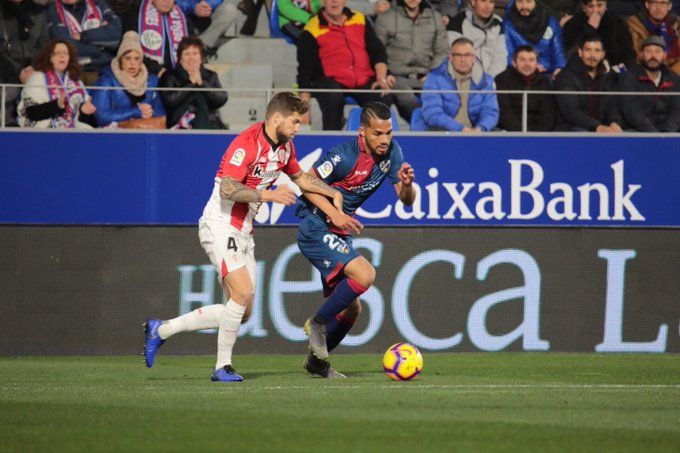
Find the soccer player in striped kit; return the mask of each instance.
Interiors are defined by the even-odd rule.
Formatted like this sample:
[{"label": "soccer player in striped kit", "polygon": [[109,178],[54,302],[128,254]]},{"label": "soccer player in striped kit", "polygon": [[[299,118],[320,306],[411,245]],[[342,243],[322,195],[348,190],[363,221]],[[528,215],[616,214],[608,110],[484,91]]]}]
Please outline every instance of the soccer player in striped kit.
[{"label": "soccer player in striped kit", "polygon": [[236,137],[223,155],[215,180],[213,192],[199,221],[199,238],[203,247],[219,275],[228,300],[227,305],[219,304],[204,307],[170,320],[148,319],[145,325],[145,360],[147,368],[153,366],[156,352],[166,339],[179,332],[218,328],[217,360],[211,379],[222,382],[243,381],[232,366],[232,350],[236,340],[240,324],[248,318],[256,282],[256,265],[252,232],[254,219],[261,202],[273,202],[291,206],[296,200],[295,193],[284,184],[268,191],[283,171],[306,193],[318,194],[326,202],[328,196],[337,209],[342,209],[342,195],[311,173],[305,173],[300,169],[291,139],[297,133],[302,116],[308,111],[308,104],[291,93],[283,92],[274,96],[268,105],[265,122],[254,124]]},{"label": "soccer player in striped kit", "polygon": [[297,201],[296,214],[301,220],[297,238],[299,250],[320,272],[326,299],[316,314],[305,323],[305,330],[309,337],[309,353],[303,364],[305,370],[314,377],[335,378],[346,377],[333,369],[327,359],[330,351],[336,347],[348,333],[361,311],[359,297],[372,285],[375,278],[375,268],[353,248],[350,231],[360,232],[362,225],[351,217],[366,199],[377,190],[387,177],[392,183],[401,202],[409,206],[415,201],[415,192],[412,185],[414,177],[413,168],[405,162],[400,146],[392,137],[391,113],[388,106],[380,102],[371,102],[362,107],[359,137],[328,150],[313,166],[313,171],[325,182],[342,193],[344,205],[340,208],[322,195],[306,194]]}]

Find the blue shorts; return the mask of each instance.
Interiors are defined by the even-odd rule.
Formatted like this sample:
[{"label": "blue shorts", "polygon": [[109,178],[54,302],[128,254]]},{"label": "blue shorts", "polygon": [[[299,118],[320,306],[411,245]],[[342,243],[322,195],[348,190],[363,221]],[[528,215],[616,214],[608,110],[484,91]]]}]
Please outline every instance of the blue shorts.
[{"label": "blue shorts", "polygon": [[340,279],[344,277],[343,270],[347,263],[361,255],[353,248],[351,235],[344,235],[331,232],[328,227],[315,218],[311,214],[304,217],[301,221],[297,236],[298,247],[302,253],[320,273],[324,289],[324,295],[328,296]]}]

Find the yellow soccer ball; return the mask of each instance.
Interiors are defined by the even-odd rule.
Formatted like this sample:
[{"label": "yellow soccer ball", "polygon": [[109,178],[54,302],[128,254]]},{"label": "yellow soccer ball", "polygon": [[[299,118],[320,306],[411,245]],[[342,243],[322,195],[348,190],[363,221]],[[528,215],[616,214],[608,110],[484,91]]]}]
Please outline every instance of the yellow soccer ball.
[{"label": "yellow soccer ball", "polygon": [[408,343],[402,342],[390,346],[383,356],[383,368],[386,375],[391,379],[398,381],[413,380],[420,374],[423,368],[423,359],[419,350],[414,346]]}]

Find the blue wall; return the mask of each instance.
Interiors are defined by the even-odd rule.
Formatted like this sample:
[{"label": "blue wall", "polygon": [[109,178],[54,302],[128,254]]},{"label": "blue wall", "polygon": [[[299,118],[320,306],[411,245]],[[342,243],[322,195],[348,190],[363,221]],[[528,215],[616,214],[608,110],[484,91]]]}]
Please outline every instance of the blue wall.
[{"label": "blue wall", "polygon": [[[600,137],[397,137],[407,159],[415,169],[422,196],[415,212],[395,205],[396,198],[392,188],[384,186],[364,207],[366,215],[360,218],[366,224],[397,225],[461,225],[644,226],[680,226],[680,138]],[[0,132],[0,223],[95,224],[195,224],[210,193],[218,163],[233,135],[164,134]],[[298,157],[309,164],[324,150],[353,137],[344,136],[299,136],[295,140]],[[263,208],[264,223],[295,224],[292,208]],[[580,185],[590,184],[607,194],[603,211],[598,193],[589,194],[590,210],[582,211]],[[493,212],[493,194],[497,196],[496,217],[485,218],[484,212]],[[569,206],[577,218],[560,218],[560,214],[568,210]],[[535,189],[521,189],[534,181]],[[539,185],[539,173],[544,173]]]}]

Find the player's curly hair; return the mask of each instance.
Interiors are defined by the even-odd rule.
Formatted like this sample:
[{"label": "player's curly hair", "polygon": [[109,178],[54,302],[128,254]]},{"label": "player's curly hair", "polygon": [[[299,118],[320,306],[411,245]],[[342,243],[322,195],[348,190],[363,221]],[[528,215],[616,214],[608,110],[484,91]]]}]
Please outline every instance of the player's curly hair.
[{"label": "player's curly hair", "polygon": [[63,39],[51,39],[45,44],[35,58],[35,62],[34,67],[37,71],[46,72],[55,70],[50,60],[55,48],[58,44],[62,44],[67,47],[69,55],[69,60],[66,70],[71,80],[80,80],[81,71],[76,48],[70,43]]},{"label": "player's curly hair", "polygon": [[281,92],[274,95],[267,106],[266,117],[268,119],[275,113],[280,113],[285,117],[289,117],[292,113],[296,113],[303,115],[307,113],[309,109],[309,107],[307,103],[299,97],[290,92]]}]

